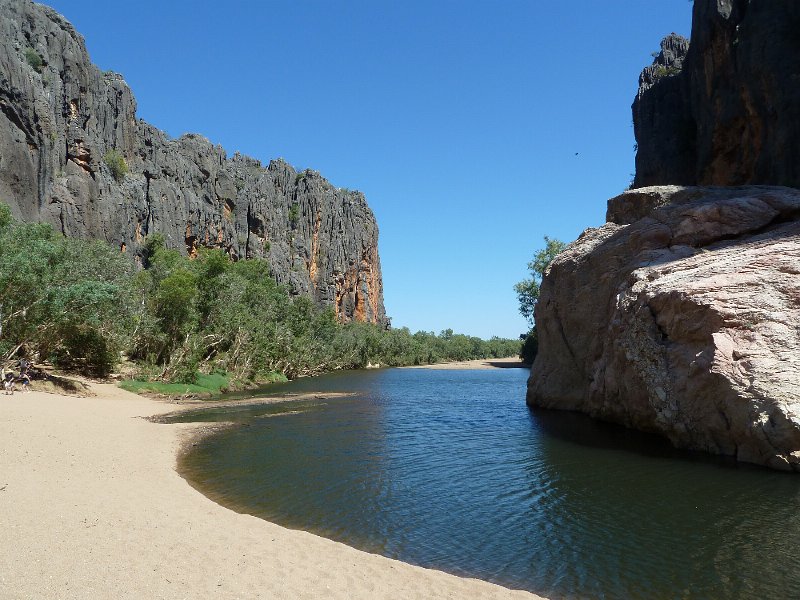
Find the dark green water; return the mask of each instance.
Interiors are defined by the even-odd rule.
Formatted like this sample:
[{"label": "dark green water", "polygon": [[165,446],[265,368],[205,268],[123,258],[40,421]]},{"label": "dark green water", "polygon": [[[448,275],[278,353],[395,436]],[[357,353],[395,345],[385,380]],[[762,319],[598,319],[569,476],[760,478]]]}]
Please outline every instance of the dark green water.
[{"label": "dark green water", "polygon": [[567,413],[531,411],[523,404],[527,371],[515,369],[484,371],[444,371],[391,369],[340,374],[305,380],[269,389],[297,391],[355,391],[354,397],[208,411],[185,419],[241,423],[199,444],[180,466],[185,476],[220,503],[290,527],[306,529],[368,551],[557,598],[800,598],[800,478],[674,451],[658,440]]}]

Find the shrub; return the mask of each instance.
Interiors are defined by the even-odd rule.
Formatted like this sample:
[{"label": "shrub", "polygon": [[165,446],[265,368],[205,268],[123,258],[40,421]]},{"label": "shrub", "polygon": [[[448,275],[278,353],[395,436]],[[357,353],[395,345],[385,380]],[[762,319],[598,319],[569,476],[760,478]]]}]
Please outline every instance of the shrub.
[{"label": "shrub", "polygon": [[91,376],[106,377],[114,367],[116,354],[113,347],[109,345],[109,341],[96,329],[86,325],[68,326],[61,333],[63,339],[61,344],[53,350],[50,359],[57,367],[65,369],[78,371]]},{"label": "shrub", "polygon": [[122,154],[116,150],[111,150],[106,153],[103,159],[117,182],[121,182],[128,172],[128,166]]},{"label": "shrub", "polygon": [[672,66],[668,67],[664,66],[659,66],[655,72],[656,78],[660,79],[666,77],[678,74],[682,71],[678,67]]},{"label": "shrub", "polygon": [[196,384],[198,381],[198,367],[200,362],[199,358],[195,353],[182,351],[179,357],[175,357],[169,365],[166,371],[166,376],[168,383],[189,384]]},{"label": "shrub", "polygon": [[0,201],[0,231],[4,230],[12,224],[13,220],[10,207],[5,203]]},{"label": "shrub", "polygon": [[520,357],[525,364],[532,364],[538,352],[538,335],[535,327],[525,336],[520,353]]},{"label": "shrub", "polygon": [[296,202],[290,207],[289,214],[289,220],[292,228],[296,227],[299,219],[299,206]]},{"label": "shrub", "polygon": [[34,50],[31,48],[25,48],[24,53],[26,60],[31,67],[38,72],[42,71],[44,64],[44,62],[40,55]]}]

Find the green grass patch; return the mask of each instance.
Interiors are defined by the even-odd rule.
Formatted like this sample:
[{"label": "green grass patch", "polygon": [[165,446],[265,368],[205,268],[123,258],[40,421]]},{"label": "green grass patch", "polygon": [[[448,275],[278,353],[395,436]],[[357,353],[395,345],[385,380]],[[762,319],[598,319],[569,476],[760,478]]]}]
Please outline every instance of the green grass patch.
[{"label": "green grass patch", "polygon": [[174,395],[219,393],[224,388],[229,387],[230,381],[230,377],[225,374],[214,373],[209,375],[201,374],[198,375],[196,383],[192,384],[173,383],[169,383],[157,381],[127,380],[119,382],[119,386],[128,391],[135,393],[148,392],[166,395]]},{"label": "green grass patch", "polygon": [[272,383],[283,383],[288,382],[288,378],[283,373],[275,372],[271,372],[264,378],[260,379],[256,382],[258,385]]},{"label": "green grass patch", "polygon": [[[127,380],[119,382],[119,387],[134,393],[152,393],[170,396],[174,396],[190,394],[217,394],[232,389],[231,378],[229,374],[213,373],[211,374],[198,374],[196,383],[191,384],[181,383],[168,383],[159,381]],[[282,373],[272,372],[265,378],[253,383],[258,384],[286,382],[287,378]]]}]

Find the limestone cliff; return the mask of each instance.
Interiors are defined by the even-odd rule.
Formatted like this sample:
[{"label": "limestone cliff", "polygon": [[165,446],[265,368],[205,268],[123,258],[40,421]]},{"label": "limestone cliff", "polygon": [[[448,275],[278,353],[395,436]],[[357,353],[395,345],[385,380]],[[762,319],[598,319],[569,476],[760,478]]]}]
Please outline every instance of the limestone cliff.
[{"label": "limestone cliff", "polygon": [[800,186],[800,45],[797,34],[800,29],[800,4],[795,0],[695,0],[690,44],[675,34],[666,38],[653,65],[643,71],[633,108],[634,128],[638,146],[634,187],[668,184],[693,185],[728,185],[761,184]]},{"label": "limestone cliff", "polygon": [[[0,199],[8,203],[17,219],[49,222],[67,236],[104,239],[138,258],[145,236],[160,231],[169,245],[191,255],[200,246],[223,248],[233,259],[263,257],[270,262],[273,276],[296,293],[312,296],[319,304],[334,306],[340,321],[357,320],[386,324],[378,246],[378,227],[362,193],[336,188],[314,171],[298,172],[279,159],[264,167],[256,160],[236,154],[232,157],[201,136],[189,134],[176,140],[136,117],[136,101],[121,75],[101,71],[90,62],[83,40],[70,23],[53,10],[27,0],[0,0]],[[112,171],[113,158],[122,157],[129,172]]]},{"label": "limestone cliff", "polygon": [[540,352],[534,364],[528,388],[528,402],[533,405],[586,412],[593,416],[666,436],[678,447],[705,450],[776,468],[800,471],[800,190],[774,187],[704,188],[670,186],[635,189],[609,201],[607,224],[587,231],[554,260],[543,282],[536,315]]}]

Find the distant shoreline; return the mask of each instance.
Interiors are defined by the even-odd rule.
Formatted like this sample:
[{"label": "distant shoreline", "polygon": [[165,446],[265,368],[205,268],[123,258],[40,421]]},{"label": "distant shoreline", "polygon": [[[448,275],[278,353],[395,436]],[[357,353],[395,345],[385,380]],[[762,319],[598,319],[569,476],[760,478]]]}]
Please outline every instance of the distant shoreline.
[{"label": "distant shoreline", "polygon": [[509,357],[505,358],[500,358],[480,359],[465,361],[458,361],[432,364],[407,366],[400,368],[421,369],[446,370],[473,370],[471,369],[486,370],[508,368],[529,368],[529,365],[524,364],[518,357]]}]

